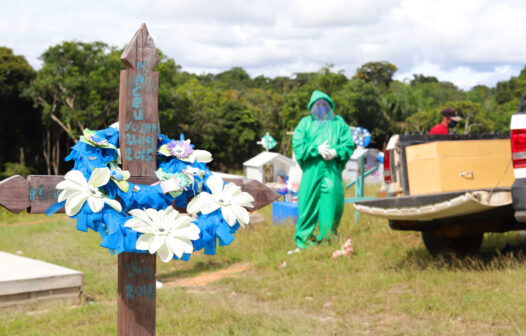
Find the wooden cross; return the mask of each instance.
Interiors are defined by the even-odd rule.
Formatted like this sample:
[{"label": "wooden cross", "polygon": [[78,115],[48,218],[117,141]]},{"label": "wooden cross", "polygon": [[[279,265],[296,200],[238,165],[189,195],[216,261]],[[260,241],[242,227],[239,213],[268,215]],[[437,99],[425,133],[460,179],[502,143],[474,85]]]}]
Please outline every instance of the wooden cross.
[{"label": "wooden cross", "polygon": [[[139,184],[151,184],[159,181],[155,176],[156,164],[157,136],[160,132],[158,116],[158,93],[159,73],[152,71],[159,61],[155,45],[145,25],[143,23],[122,54],[121,59],[127,69],[120,72],[119,112],[120,146],[124,170],[129,170],[132,177],[128,181]],[[154,335],[156,320],[156,256],[148,253],[120,253],[118,259],[118,335]],[[15,213],[25,210],[31,213],[42,213],[57,201],[59,191],[55,189],[56,184],[63,180],[64,176],[53,176],[31,175],[26,179],[17,175],[6,179],[0,182],[0,204],[8,210]],[[225,179],[225,181],[235,183],[255,198],[254,207],[248,210],[254,211],[276,200],[280,196],[259,182],[248,179]]]}]

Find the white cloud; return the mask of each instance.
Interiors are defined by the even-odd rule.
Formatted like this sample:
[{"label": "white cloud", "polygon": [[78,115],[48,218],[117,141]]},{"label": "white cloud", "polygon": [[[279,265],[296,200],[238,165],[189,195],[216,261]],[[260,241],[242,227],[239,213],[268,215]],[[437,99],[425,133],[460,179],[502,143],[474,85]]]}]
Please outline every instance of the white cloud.
[{"label": "white cloud", "polygon": [[130,0],[124,3],[114,0],[99,2],[74,2],[62,0],[16,2],[0,0],[0,44],[14,49],[15,53],[25,55],[32,66],[39,67],[38,57],[49,47],[64,40],[101,41],[121,47],[129,41],[142,22],[146,22],[157,46],[186,70],[197,72],[210,71],[217,72],[241,65],[253,76],[264,74],[268,76],[291,75],[296,72],[316,71],[326,64],[334,64],[336,69],[344,69],[348,76],[352,76],[357,68],[365,62],[388,60],[399,67],[398,79],[414,72],[437,76],[441,80],[448,80],[463,88],[480,83],[491,85],[512,75],[517,75],[526,60],[526,45],[523,41],[523,19],[526,15],[526,3],[516,0],[504,0],[497,2],[489,0],[374,0],[364,1],[328,0],[323,2],[311,0],[225,1],[200,0],[188,1],[172,1],[168,0],[144,2]]},{"label": "white cloud", "polygon": [[394,78],[403,81],[408,81],[412,79],[414,74],[423,74],[427,76],[433,76],[443,81],[449,81],[461,88],[467,90],[476,85],[484,85],[489,86],[494,84],[495,82],[509,79],[512,76],[516,76],[519,70],[509,65],[496,66],[488,71],[475,71],[471,68],[464,66],[458,66],[448,70],[442,69],[439,65],[426,62],[414,66],[409,72],[397,74]]}]

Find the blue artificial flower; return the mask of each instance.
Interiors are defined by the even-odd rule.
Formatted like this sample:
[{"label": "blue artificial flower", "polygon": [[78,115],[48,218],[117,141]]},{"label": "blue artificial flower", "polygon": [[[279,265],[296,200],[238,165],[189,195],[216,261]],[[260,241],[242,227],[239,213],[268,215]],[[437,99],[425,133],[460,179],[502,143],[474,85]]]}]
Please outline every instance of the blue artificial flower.
[{"label": "blue artificial flower", "polygon": [[195,251],[204,249],[204,253],[208,255],[215,255],[217,242],[219,239],[219,245],[222,246],[229,245],[234,239],[233,233],[234,234],[240,226],[238,223],[231,228],[222,216],[220,210],[217,210],[209,214],[198,216],[194,222],[199,228],[201,230],[199,239],[193,242]]},{"label": "blue artificial flower", "polygon": [[[159,151],[157,158],[158,169],[168,174],[184,175],[190,182],[185,184],[181,194],[175,198],[169,193],[164,193],[160,184],[150,185],[140,185],[127,182],[130,173],[118,168],[119,129],[113,126],[102,130],[92,131],[86,129],[80,141],[72,147],[71,153],[66,157],[66,161],[74,160],[75,184],[90,186],[88,181],[95,171],[108,170],[107,177],[103,179],[105,184],[89,187],[94,196],[103,197],[102,208],[97,200],[85,201],[77,205],[73,211],[69,211],[71,218],[77,219],[77,230],[84,231],[90,229],[99,233],[102,239],[101,246],[109,249],[110,253],[134,252],[143,253],[148,251],[137,250],[137,242],[142,233],[124,225],[133,217],[125,212],[135,209],[145,209],[164,210],[171,206],[186,208],[189,200],[199,195],[203,191],[212,192],[205,182],[212,174],[205,164],[211,160],[211,154],[205,151],[194,150],[194,145],[181,134],[179,141],[189,145],[192,151],[187,157],[179,158],[171,152]],[[200,229],[199,238],[192,241],[193,251],[204,249],[205,254],[215,254],[217,246],[229,245],[234,239],[234,234],[240,226],[238,222],[229,224],[223,216],[222,209],[200,215],[192,222]],[[158,134],[158,148],[175,142],[164,134]],[[66,200],[51,206],[46,212],[49,216],[67,204]],[[189,260],[191,255],[186,249],[183,253],[174,253],[174,259]],[[70,188],[70,192],[65,189],[63,197],[67,200],[77,191]],[[118,202],[122,207],[118,209],[110,207],[107,203]],[[61,186],[68,186],[73,182],[66,180]],[[79,192],[85,190],[81,187]]]}]

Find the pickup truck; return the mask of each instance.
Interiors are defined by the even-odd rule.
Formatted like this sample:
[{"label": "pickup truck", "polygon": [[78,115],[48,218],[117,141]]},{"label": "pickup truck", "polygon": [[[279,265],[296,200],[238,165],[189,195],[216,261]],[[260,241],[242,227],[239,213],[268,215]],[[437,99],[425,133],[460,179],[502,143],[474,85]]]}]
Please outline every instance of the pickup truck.
[{"label": "pickup truck", "polygon": [[526,229],[526,112],[517,116],[513,116],[511,139],[509,134],[395,135],[390,139],[384,154],[384,177],[389,196],[355,203],[355,208],[362,213],[387,219],[391,228],[395,230],[409,230],[420,231],[426,248],[433,255],[445,253],[453,253],[463,256],[477,253],[481,245],[485,232],[501,232]]}]

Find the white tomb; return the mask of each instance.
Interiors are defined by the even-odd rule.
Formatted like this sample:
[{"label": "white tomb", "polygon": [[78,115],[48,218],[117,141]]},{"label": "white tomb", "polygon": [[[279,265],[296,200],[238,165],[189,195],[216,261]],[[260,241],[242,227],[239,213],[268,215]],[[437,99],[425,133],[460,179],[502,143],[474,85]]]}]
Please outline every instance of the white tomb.
[{"label": "white tomb", "polygon": [[278,153],[272,152],[263,152],[243,163],[245,176],[259,181],[263,183],[284,183],[283,178],[290,175],[291,169],[297,165],[292,159]]},{"label": "white tomb", "polygon": [[68,268],[37,260],[15,255],[0,251],[0,307],[19,305],[37,302],[56,301],[61,301],[67,304],[76,305],[81,303],[83,288],[83,273]]}]

